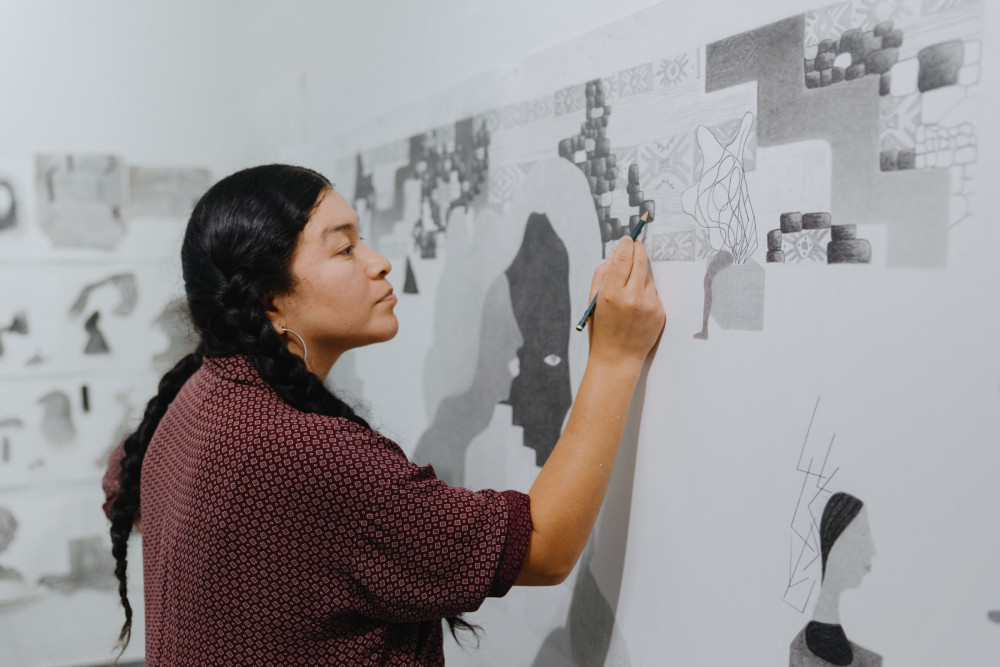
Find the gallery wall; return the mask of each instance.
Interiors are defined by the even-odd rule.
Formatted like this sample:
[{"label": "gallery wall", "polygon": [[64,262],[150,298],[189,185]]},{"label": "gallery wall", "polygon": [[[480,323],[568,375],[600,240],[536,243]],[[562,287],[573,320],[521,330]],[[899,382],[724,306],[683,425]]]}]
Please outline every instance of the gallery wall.
[{"label": "gallery wall", "polygon": [[[0,665],[71,665],[106,661],[123,617],[107,566],[106,522],[99,508],[103,456],[136,418],[168,360],[191,344],[174,301],[182,292],[175,255],[187,210],[204,185],[242,166],[269,161],[301,162],[327,173],[358,207],[376,245],[392,259],[402,331],[396,341],[346,356],[329,379],[410,454],[469,487],[529,488],[549,439],[514,422],[511,394],[519,386],[526,406],[539,403],[543,435],[561,406],[544,402],[517,352],[545,324],[513,285],[540,267],[515,260],[528,232],[567,257],[570,312],[578,316],[593,268],[646,199],[656,204],[656,220],[645,236],[669,319],[664,339],[636,398],[606,506],[584,558],[568,582],[552,589],[517,589],[469,617],[484,627],[480,651],[447,644],[448,664],[785,664],[797,634],[814,617],[820,590],[820,515],[835,491],[862,499],[871,540],[839,543],[865,572],[858,587],[843,586],[840,619],[849,639],[895,665],[992,664],[1000,653],[1000,537],[990,522],[1000,509],[994,479],[1000,460],[999,266],[994,260],[998,131],[988,112],[997,103],[996,8],[968,0],[895,0],[737,2],[459,2],[387,3],[54,1],[5,3],[0,24],[0,83],[6,93],[0,143],[0,395]],[[893,21],[876,36],[906,64],[924,47],[961,40],[962,94],[931,137],[950,162],[929,164],[926,126],[917,167],[916,133],[926,100],[953,94],[957,81],[928,96],[880,74],[832,80],[835,65],[816,67],[819,43],[856,28],[874,41],[875,26]],[[719,214],[698,205],[705,168],[726,160],[743,203],[741,238],[731,267],[709,231]],[[435,196],[464,202],[434,219],[414,155],[414,136],[420,149],[449,149],[469,166]],[[574,335],[535,370],[563,367],[573,392],[587,354],[583,336]],[[768,72],[791,72],[773,47],[802,34],[802,68],[794,93]],[[140,539],[134,539],[130,596],[141,620]],[[621,87],[623,74],[650,64],[649,90]],[[603,127],[609,155],[595,156],[585,134]],[[834,239],[851,258],[870,261],[829,263]],[[630,165],[639,163],[641,198],[631,197]],[[127,658],[142,657],[139,621]],[[897,97],[918,105],[895,114],[887,103]],[[665,151],[676,138],[685,152],[678,164]],[[605,185],[587,179],[601,158]],[[480,191],[462,196],[463,179]]]}]

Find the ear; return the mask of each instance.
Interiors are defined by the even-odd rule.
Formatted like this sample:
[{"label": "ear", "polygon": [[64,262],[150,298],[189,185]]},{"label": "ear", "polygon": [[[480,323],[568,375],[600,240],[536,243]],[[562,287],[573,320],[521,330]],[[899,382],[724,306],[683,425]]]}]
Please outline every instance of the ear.
[{"label": "ear", "polygon": [[272,293],[268,293],[260,298],[260,302],[264,309],[266,315],[276,329],[280,331],[283,325],[281,323],[284,318],[284,311],[282,308],[284,301],[281,297]]}]

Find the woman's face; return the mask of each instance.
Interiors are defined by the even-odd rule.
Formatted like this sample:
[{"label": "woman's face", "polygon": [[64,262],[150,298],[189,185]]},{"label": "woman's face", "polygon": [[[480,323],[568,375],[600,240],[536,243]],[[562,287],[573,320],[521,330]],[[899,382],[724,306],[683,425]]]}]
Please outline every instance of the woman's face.
[{"label": "woman's face", "polygon": [[304,339],[308,348],[308,366],[314,373],[325,374],[340,355],[348,349],[391,339],[399,329],[394,311],[396,298],[386,277],[391,268],[389,261],[364,243],[359,235],[357,214],[341,196],[331,189],[324,192],[300,235],[292,257],[291,270],[295,283],[289,292],[274,296],[269,306],[269,318],[287,342],[296,343],[295,338],[281,331],[282,327],[293,330]]},{"label": "woman's face", "polygon": [[867,508],[863,507],[858,514],[843,531],[834,544],[828,556],[824,585],[835,585],[841,590],[860,586],[861,580],[871,569],[872,558],[876,554],[867,516]]}]

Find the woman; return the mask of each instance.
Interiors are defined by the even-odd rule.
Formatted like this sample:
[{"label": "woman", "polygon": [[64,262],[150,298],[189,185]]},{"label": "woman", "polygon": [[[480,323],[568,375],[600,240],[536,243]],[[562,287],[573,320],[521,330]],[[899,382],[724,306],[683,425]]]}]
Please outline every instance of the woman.
[{"label": "woman", "polygon": [[813,612],[813,618],[795,637],[790,648],[790,667],[826,667],[830,665],[857,667],[881,667],[881,656],[850,641],[847,637],[840,623],[839,608],[840,595],[846,589],[860,586],[861,580],[871,569],[871,561],[875,553],[865,508],[862,501],[847,493],[839,492],[832,495],[825,506],[820,525],[820,540],[822,575],[820,594]]},{"label": "woman", "polygon": [[113,548],[126,620],[119,640],[127,644],[132,618],[126,590],[127,539],[142,510],[147,664],[443,664],[441,618],[460,628],[459,614],[478,608],[487,596],[503,596],[511,585],[551,585],[565,580],[582,552],[603,499],[632,393],[645,359],[662,330],[665,317],[651,277],[644,248],[628,240],[594,273],[594,290],[600,284],[600,302],[590,330],[591,352],[574,408],[559,442],[529,493],[484,491],[475,493],[437,481],[430,466],[418,467],[324,387],[322,379],[345,350],[393,338],[397,330],[389,262],[359,239],[357,214],[321,175],[306,169],[273,164],[240,171],[213,186],[193,210],[182,248],[183,275],[192,318],[201,335],[201,347],[166,373],[137,430],[125,440],[116,485],[113,461],[106,482]]}]

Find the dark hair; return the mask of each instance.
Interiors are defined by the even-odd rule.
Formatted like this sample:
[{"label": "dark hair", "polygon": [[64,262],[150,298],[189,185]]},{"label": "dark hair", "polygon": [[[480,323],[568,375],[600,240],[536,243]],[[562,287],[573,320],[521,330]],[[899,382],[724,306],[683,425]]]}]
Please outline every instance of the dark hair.
[{"label": "dark hair", "polygon": [[[180,253],[186,294],[192,321],[202,340],[197,351],[185,357],[161,379],[157,395],[150,400],[140,425],[125,441],[119,477],[120,486],[110,510],[112,543],[120,594],[126,618],[117,642],[124,652],[131,635],[132,610],[127,598],[127,547],[140,499],[141,465],[150,440],[169,405],[189,377],[201,366],[203,356],[247,355],[265,381],[291,406],[303,412],[346,418],[369,429],[369,424],[325,387],[323,380],[308,370],[302,358],[289,351],[265,313],[265,298],[291,290],[296,283],[289,267],[299,236],[323,194],[333,189],[329,181],[314,170],[286,165],[265,165],[242,170],[217,182],[198,201],[188,223]],[[453,631],[470,627],[460,619],[448,619]]]},{"label": "dark hair", "polygon": [[839,492],[832,495],[825,506],[820,523],[820,541],[822,561],[822,573],[824,577],[829,554],[835,542],[847,527],[860,512],[863,507],[862,501],[847,493]]}]

